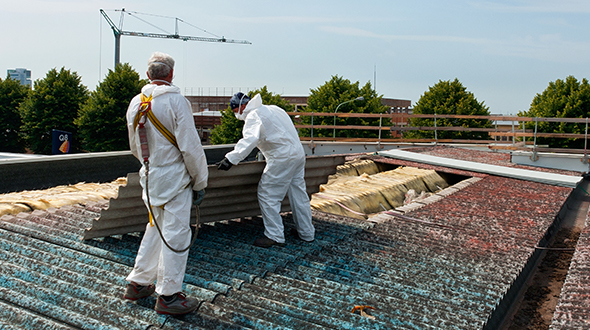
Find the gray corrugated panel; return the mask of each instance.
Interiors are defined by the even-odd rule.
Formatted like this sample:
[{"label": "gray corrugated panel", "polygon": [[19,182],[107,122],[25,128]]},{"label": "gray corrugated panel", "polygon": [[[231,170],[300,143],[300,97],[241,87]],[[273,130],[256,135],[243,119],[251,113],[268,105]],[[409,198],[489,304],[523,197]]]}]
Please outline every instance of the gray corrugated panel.
[{"label": "gray corrugated panel", "polygon": [[19,329],[58,330],[66,330],[77,329],[75,327],[57,323],[56,321],[28,311],[16,306],[4,302],[0,302],[0,329],[12,330],[13,329]]},{"label": "gray corrugated panel", "polygon": [[[136,233],[81,241],[85,226],[74,225],[77,221],[88,226],[106,206],[106,202],[65,208],[0,217],[0,306],[9,305],[13,313],[0,313],[0,323],[47,324],[46,328],[105,329],[146,328],[150,326],[173,329],[482,329],[521,272],[572,189],[491,176],[486,177],[442,199],[413,212],[406,213],[404,218],[383,214],[383,221],[376,223],[315,212],[316,241],[307,244],[288,234],[286,247],[256,248],[251,243],[264,232],[262,220],[256,217],[202,224],[195,244],[190,251],[185,282],[186,292],[202,301],[198,310],[184,317],[167,319],[153,312],[155,296],[131,304],[121,298],[142,234]],[[357,305],[370,305],[374,320],[351,312]],[[294,226],[290,214],[284,214],[287,232]],[[16,319],[14,312],[25,316]]]},{"label": "gray corrugated panel", "polygon": [[[48,226],[40,227],[41,212],[37,212],[35,217],[22,214],[18,217],[4,216],[0,222],[4,229],[0,229],[0,257],[2,261],[2,271],[0,277],[0,299],[40,315],[54,319],[57,325],[64,324],[83,329],[106,328],[133,329],[144,329],[151,324],[162,324],[164,319],[152,311],[154,299],[150,299],[151,308],[138,308],[138,305],[126,303],[120,298],[126,282],[124,278],[130,271],[133,264],[133,258],[129,256],[137,251],[138,245],[126,246],[135,252],[126,251],[119,246],[113,246],[110,251],[90,246],[79,242],[83,229],[79,229],[65,238],[58,231],[51,234],[46,233]],[[201,271],[196,271],[197,275],[187,274],[185,289],[187,293],[204,301],[212,301],[219,291],[226,292],[230,286],[200,277]],[[72,216],[92,213],[82,209],[70,207]],[[31,222],[27,223],[27,217]]]},{"label": "gray corrugated panel", "polygon": [[[322,258],[290,264],[280,274],[315,284],[323,288],[331,288],[335,298],[346,299],[340,292],[346,292],[348,297],[357,295],[359,304],[367,303],[377,307],[381,314],[379,320],[396,317],[383,311],[396,311],[403,321],[421,324],[419,328],[435,327],[472,329],[481,327],[518,274],[534,249],[534,244],[543,236],[556,214],[550,210],[563,203],[568,190],[558,189],[552,191],[551,202],[544,201],[526,207],[545,212],[543,216],[535,216],[531,222],[513,218],[509,211],[498,212],[496,203],[508,202],[503,198],[522,198],[540,188],[526,184],[520,187],[513,182],[504,187],[501,180],[495,184],[493,180],[486,185],[490,192],[497,196],[500,189],[507,194],[494,202],[475,189],[448,197],[459,202],[468,196],[474,204],[474,211],[485,216],[469,222],[463,222],[471,217],[471,208],[455,207],[454,203],[448,203],[454,211],[448,212],[449,206],[441,208],[445,216],[440,217],[435,204],[420,211],[423,215],[434,214],[438,216],[432,221],[449,225],[448,221],[456,221],[457,229],[437,227],[398,219],[388,224],[378,224],[372,229],[357,235],[353,241],[344,240],[331,249],[327,247],[317,255]],[[328,267],[330,260],[339,260],[338,264]],[[428,319],[421,312],[428,309]]]},{"label": "gray corrugated panel", "polygon": [[575,188],[583,177],[543,172],[486,164],[446,158],[411,152],[400,150],[379,151],[379,155],[386,157],[394,158],[453,168],[513,178],[567,187]]},{"label": "gray corrugated panel", "polygon": [[[210,222],[260,214],[257,196],[257,186],[265,165],[264,161],[241,163],[228,171],[220,171],[213,165],[208,166],[209,178],[205,197],[200,207],[199,219],[201,223]],[[147,211],[141,198],[141,188],[139,184],[139,177],[137,173],[128,174],[128,182],[126,186],[120,188],[118,198],[110,201],[108,209],[104,210],[84,235],[85,239],[100,237],[139,231],[143,231],[147,222]],[[320,157],[306,157],[306,164],[305,177],[308,194],[317,193],[320,184],[327,182],[328,176],[336,172],[336,167],[344,163],[344,156],[324,156]],[[287,198],[283,203],[282,212],[291,211]],[[195,217],[196,213],[193,209],[192,216]]]}]

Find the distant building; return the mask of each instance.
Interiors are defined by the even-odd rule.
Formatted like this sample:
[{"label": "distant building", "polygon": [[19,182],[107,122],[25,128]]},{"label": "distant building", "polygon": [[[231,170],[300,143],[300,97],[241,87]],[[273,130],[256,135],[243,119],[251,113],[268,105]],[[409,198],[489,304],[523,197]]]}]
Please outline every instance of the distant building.
[{"label": "distant building", "polygon": [[222,115],[220,111],[216,111],[204,110],[206,111],[193,112],[193,116],[196,127],[201,136],[201,143],[204,145],[209,145],[210,143],[211,130],[217,125],[221,124],[221,119]]},{"label": "distant building", "polygon": [[[413,108],[411,108],[411,101],[407,100],[382,99],[382,103],[390,107],[388,111],[389,114],[413,114]],[[396,116],[391,118],[392,127],[395,126],[407,127],[409,125],[408,121],[400,116]],[[402,138],[403,136],[402,131],[392,129],[390,132],[392,138]]]},{"label": "distant building", "polygon": [[21,85],[31,86],[31,71],[23,68],[19,68],[15,69],[8,69],[7,72],[10,78],[16,81],[19,81]]},{"label": "distant building", "polygon": [[[231,96],[185,96],[191,104],[196,127],[201,135],[203,144],[210,144],[210,136],[212,128],[221,123],[221,111],[227,109]],[[382,98],[381,103],[389,108],[388,113],[405,113],[412,114],[411,101],[398,99]],[[304,96],[280,96],[294,106],[296,111],[301,108],[307,106],[308,97]],[[402,122],[401,118],[396,118],[392,124],[398,126],[407,125],[407,122]],[[400,137],[401,135],[399,131],[391,131],[392,137]]]},{"label": "distant building", "polygon": [[[231,96],[185,96],[190,101],[193,113],[209,110],[210,111],[223,111],[228,107]],[[382,98],[381,101],[383,105],[390,107],[391,111],[399,109],[403,109],[404,112],[407,112],[411,105],[411,100],[403,100],[386,98]],[[280,96],[294,106],[297,112],[299,108],[307,106],[308,96]]]}]

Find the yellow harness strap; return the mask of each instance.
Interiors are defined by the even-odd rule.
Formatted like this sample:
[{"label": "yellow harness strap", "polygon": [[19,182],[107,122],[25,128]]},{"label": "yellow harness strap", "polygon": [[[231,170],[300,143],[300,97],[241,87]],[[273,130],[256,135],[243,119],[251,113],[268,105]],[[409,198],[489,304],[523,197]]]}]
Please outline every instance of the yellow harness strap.
[{"label": "yellow harness strap", "polygon": [[[149,210],[149,220],[150,226],[154,227],[153,220],[152,210]],[[163,205],[158,207],[162,209],[163,211],[164,209],[164,205]]]},{"label": "yellow harness strap", "polygon": [[178,145],[175,137],[156,117],[151,110],[152,95],[146,96],[142,92],[141,97],[141,102],[139,108],[139,110],[134,119],[134,129],[136,129],[140,121],[141,117],[146,116],[149,120],[160,133],[173,145],[178,148]]},{"label": "yellow harness strap", "polygon": [[[142,92],[141,97],[141,104],[140,102],[139,110],[134,119],[134,129],[136,129],[140,122],[143,116],[146,116],[149,120],[160,133],[172,144],[178,149],[178,145],[175,136],[158,120],[151,110],[151,102],[153,98],[152,95],[146,96]],[[152,210],[149,210],[149,220],[150,226],[154,226],[153,221],[153,217]],[[161,209],[164,209],[164,206],[160,206]]]}]

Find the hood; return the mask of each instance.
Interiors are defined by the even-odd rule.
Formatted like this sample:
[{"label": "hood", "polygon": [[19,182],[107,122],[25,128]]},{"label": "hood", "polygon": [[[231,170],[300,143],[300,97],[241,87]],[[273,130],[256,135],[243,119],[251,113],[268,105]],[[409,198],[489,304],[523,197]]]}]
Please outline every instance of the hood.
[{"label": "hood", "polygon": [[262,106],[262,99],[260,94],[256,94],[248,103],[242,114],[238,117],[238,119],[243,120],[245,120],[246,116],[253,110],[258,108]]},{"label": "hood", "polygon": [[164,85],[146,84],[142,89],[142,94],[143,94],[147,96],[151,95],[154,97],[167,93],[180,93],[180,88],[174,85]]}]

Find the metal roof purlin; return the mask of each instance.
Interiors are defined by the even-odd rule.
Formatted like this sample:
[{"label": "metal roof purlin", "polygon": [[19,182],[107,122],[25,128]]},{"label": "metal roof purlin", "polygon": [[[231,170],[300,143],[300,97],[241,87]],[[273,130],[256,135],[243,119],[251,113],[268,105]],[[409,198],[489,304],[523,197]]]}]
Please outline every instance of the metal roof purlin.
[{"label": "metal roof purlin", "polygon": [[445,167],[465,170],[482,173],[536,182],[565,187],[575,188],[582,179],[582,177],[536,171],[481,163],[453,159],[423,154],[399,150],[390,150],[377,153],[381,156],[400,159],[408,161],[412,161]]}]

